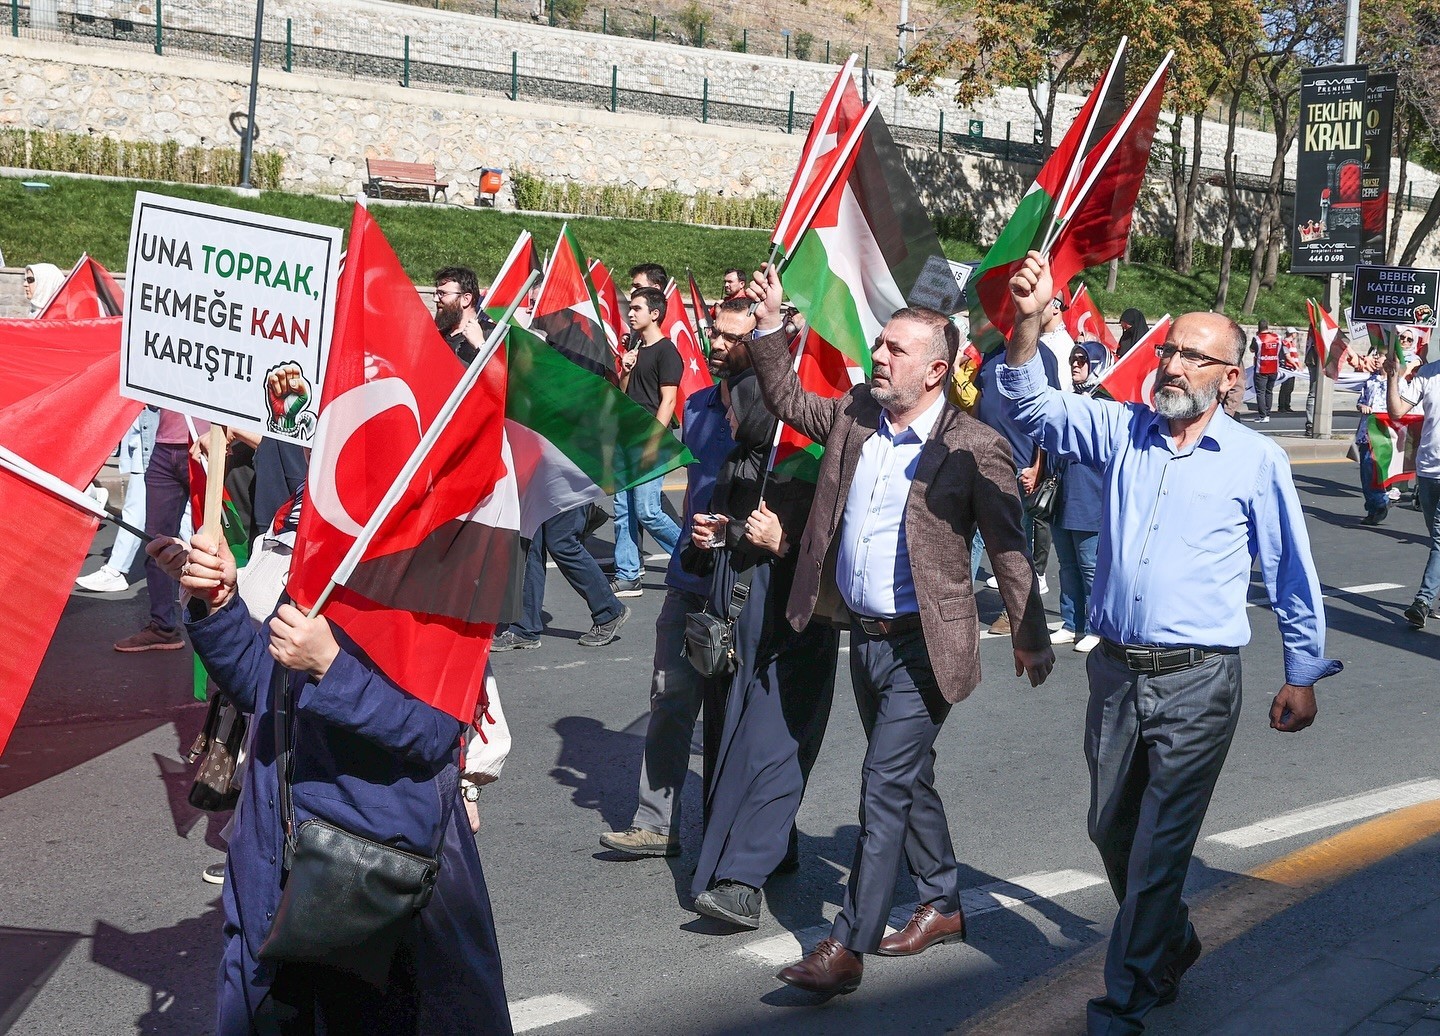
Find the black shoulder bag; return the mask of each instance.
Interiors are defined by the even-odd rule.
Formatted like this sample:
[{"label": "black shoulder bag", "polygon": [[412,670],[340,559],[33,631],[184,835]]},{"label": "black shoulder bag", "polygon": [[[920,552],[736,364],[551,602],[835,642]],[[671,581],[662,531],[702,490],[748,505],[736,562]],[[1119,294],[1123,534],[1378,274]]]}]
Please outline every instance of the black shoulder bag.
[{"label": "black shoulder bag", "polygon": [[[397,946],[413,918],[430,900],[439,870],[439,859],[422,856],[359,836],[321,819],[309,819],[295,828],[291,782],[293,740],[290,672],[277,665],[270,693],[280,692],[276,726],[276,756],[285,838],[285,861],[288,874],[270,933],[258,953],[259,959],[268,962],[303,962],[327,965],[352,974],[383,990]],[[446,790],[442,780],[442,820],[439,846],[443,844],[458,789],[458,770]]]},{"label": "black shoulder bag", "polygon": [[686,614],[685,645],[685,656],[703,677],[717,677],[733,672],[737,664],[734,639],[734,625],[747,602],[754,567],[745,575],[738,578],[732,588],[725,618],[711,614],[707,605],[705,610]]}]

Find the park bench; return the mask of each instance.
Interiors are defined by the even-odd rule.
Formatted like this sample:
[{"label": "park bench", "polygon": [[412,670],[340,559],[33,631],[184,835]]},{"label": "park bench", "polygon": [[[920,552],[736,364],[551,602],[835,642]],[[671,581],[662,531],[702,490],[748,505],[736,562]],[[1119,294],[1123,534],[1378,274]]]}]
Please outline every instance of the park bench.
[{"label": "park bench", "polygon": [[390,197],[402,197],[417,191],[423,191],[427,199],[433,201],[440,199],[447,201],[446,193],[449,183],[440,181],[434,163],[414,163],[380,159],[367,159],[367,195],[377,198],[384,197],[386,188],[390,189]]}]

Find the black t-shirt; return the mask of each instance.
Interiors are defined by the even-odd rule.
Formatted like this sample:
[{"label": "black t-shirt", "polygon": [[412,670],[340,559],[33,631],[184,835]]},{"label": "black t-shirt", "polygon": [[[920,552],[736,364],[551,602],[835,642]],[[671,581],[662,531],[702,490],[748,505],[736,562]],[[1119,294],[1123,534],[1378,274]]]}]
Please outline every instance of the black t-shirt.
[{"label": "black t-shirt", "polygon": [[630,374],[626,390],[627,395],[654,416],[660,407],[660,391],[663,386],[679,386],[683,371],[683,364],[677,348],[669,338],[662,338],[653,345],[640,348],[635,365]]}]

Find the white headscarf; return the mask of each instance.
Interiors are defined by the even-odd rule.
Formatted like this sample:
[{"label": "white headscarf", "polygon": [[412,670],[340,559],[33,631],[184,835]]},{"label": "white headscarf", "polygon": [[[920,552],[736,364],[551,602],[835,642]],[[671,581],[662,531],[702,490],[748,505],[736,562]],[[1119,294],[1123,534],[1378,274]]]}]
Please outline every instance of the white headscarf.
[{"label": "white headscarf", "polygon": [[26,274],[34,277],[33,293],[29,303],[30,308],[29,317],[34,318],[38,317],[42,311],[64,282],[65,274],[55,265],[48,263],[37,263],[25,268]]}]

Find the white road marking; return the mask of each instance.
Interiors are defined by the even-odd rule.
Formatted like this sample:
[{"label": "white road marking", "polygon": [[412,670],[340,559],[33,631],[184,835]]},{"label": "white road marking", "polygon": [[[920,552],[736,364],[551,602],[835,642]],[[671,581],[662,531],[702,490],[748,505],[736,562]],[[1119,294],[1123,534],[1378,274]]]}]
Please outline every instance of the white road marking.
[{"label": "white road marking", "polygon": [[[1339,595],[1360,595],[1374,593],[1403,588],[1403,584],[1387,583],[1372,583],[1346,587],[1336,588],[1327,593],[1322,593],[1322,599],[1329,599]],[[1257,607],[1269,609],[1270,605],[1268,601],[1263,599],[1247,601],[1247,607]]]},{"label": "white road marking", "polygon": [[509,1004],[513,1030],[517,1033],[533,1030],[592,1013],[593,1008],[583,1002],[561,995],[547,995],[528,999]]},{"label": "white road marking", "polygon": [[1243,827],[1209,836],[1206,840],[1238,848],[1247,848],[1383,814],[1408,806],[1440,798],[1440,780],[1427,779],[1413,781],[1370,792],[1344,797],[1314,806],[1292,811]]},{"label": "white road marking", "polygon": [[[962,891],[961,900],[967,919],[987,913],[1058,896],[1102,884],[1105,878],[1075,869],[1031,874]],[[761,939],[742,946],[734,952],[773,966],[792,964],[829,934],[832,926],[825,924]],[[897,930],[908,922],[917,904],[912,903],[896,907],[890,914],[887,932]]]}]

